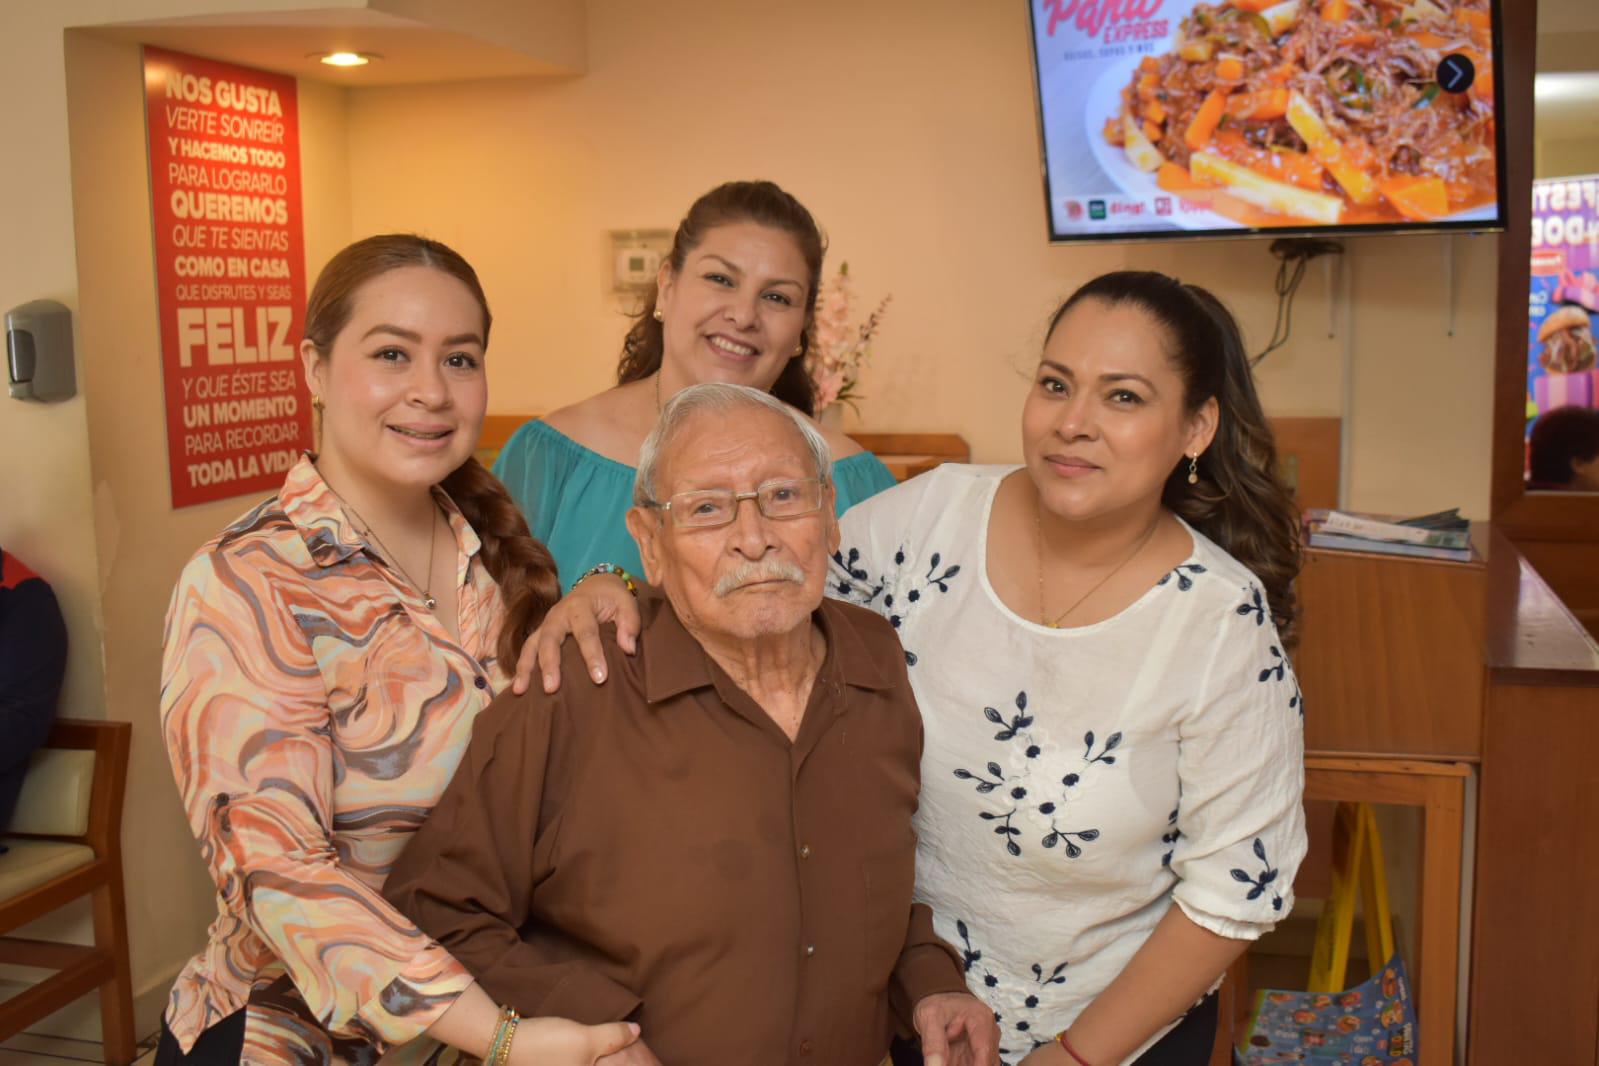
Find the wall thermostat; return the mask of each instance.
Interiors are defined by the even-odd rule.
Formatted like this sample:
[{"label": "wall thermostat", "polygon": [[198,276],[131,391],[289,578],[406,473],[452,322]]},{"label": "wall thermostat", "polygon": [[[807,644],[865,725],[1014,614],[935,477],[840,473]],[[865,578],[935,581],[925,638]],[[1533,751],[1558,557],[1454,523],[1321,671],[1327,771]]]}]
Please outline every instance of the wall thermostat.
[{"label": "wall thermostat", "polygon": [[613,289],[620,292],[646,292],[654,289],[660,263],[670,255],[672,233],[667,230],[622,230],[610,232],[613,260]]},{"label": "wall thermostat", "polygon": [[615,278],[616,287],[629,289],[646,288],[654,284],[661,257],[657,251],[647,248],[621,248],[616,251]]},{"label": "wall thermostat", "polygon": [[75,395],[75,374],[70,309],[56,301],[38,300],[20,305],[5,313],[5,324],[9,393],[12,398],[33,401],[60,401]]}]

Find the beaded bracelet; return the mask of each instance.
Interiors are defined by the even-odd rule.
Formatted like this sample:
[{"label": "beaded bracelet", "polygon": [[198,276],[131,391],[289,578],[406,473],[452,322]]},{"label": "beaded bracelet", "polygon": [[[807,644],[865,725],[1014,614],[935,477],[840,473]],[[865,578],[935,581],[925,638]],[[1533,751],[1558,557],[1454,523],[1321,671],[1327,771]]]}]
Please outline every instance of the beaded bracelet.
[{"label": "beaded bracelet", "polygon": [[491,1064],[497,1059],[500,1046],[503,1041],[505,1033],[505,1017],[502,1011],[491,1038],[491,1042],[486,1053],[480,1061],[487,1064]]},{"label": "beaded bracelet", "polygon": [[488,1053],[482,1061],[487,1066],[504,1066],[508,1061],[512,1042],[519,1020],[518,1012],[509,1007],[503,1007]]},{"label": "beaded bracelet", "polygon": [[585,572],[573,583],[572,588],[574,589],[589,577],[601,574],[610,574],[620,578],[629,592],[637,596],[637,587],[634,577],[620,566],[606,562],[595,565]]},{"label": "beaded bracelet", "polygon": [[1070,1057],[1080,1066],[1090,1066],[1092,1065],[1076,1051],[1069,1042],[1066,1030],[1062,1030],[1057,1035],[1056,1040],[1063,1048]]}]

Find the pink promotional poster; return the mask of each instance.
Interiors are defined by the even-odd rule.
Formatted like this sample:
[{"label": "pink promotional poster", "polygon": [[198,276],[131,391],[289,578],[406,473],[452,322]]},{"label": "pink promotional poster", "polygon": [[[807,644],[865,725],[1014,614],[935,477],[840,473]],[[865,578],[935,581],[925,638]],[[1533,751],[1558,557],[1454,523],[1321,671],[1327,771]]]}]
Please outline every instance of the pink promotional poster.
[{"label": "pink promotional poster", "polygon": [[1529,432],[1536,419],[1561,407],[1599,408],[1599,377],[1592,317],[1599,312],[1599,174],[1539,180],[1533,182],[1528,349]]},{"label": "pink promotional poster", "polygon": [[1115,239],[1193,234],[1495,228],[1501,226],[1495,58],[1498,29],[1491,0],[1221,0],[1031,0],[1041,140],[1052,240]]}]

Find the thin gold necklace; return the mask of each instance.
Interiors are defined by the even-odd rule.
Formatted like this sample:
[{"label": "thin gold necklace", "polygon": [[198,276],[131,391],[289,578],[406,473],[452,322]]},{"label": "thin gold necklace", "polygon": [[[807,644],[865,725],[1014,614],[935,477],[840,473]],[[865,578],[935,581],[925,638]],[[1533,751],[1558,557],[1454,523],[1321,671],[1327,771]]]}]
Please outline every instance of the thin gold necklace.
[{"label": "thin gold necklace", "polygon": [[418,583],[399,561],[398,556],[389,549],[372,527],[330,484],[329,489],[339,501],[355,529],[363,538],[375,543],[382,551],[385,559],[392,564],[412,587],[421,593],[425,608],[430,611],[436,610],[437,601],[430,591],[434,564],[438,525],[437,514],[431,515],[430,545],[427,574],[428,578],[426,585]]},{"label": "thin gold necklace", "polygon": [[1050,620],[1047,614],[1045,598],[1044,549],[1042,529],[1042,498],[1035,495],[1035,534],[1039,593],[1040,623],[1049,628],[1061,628],[1061,623],[1111,578],[1135,558],[1149,542],[1159,524],[1159,514],[1152,522],[1129,554],[1097,581],[1065,610]]}]

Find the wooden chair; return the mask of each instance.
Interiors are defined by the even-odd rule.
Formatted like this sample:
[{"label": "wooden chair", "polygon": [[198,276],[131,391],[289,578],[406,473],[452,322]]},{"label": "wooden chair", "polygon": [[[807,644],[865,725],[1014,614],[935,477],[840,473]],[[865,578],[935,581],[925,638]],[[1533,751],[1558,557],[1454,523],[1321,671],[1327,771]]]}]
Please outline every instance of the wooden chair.
[{"label": "wooden chair", "polygon": [[1271,418],[1269,422],[1276,443],[1280,475],[1293,493],[1296,504],[1300,509],[1335,508],[1339,505],[1341,418],[1305,417],[1301,418]]},{"label": "wooden chair", "polygon": [[970,446],[960,435],[945,433],[879,433],[853,432],[848,435],[865,449],[878,457],[901,482],[947,462],[964,463],[970,461]]},{"label": "wooden chair", "polygon": [[[129,723],[61,719],[56,722],[44,749],[35,754],[27,774],[10,834],[3,840],[9,850],[0,856],[0,964],[56,970],[54,974],[0,1004],[0,1040],[5,1040],[93,990],[100,991],[104,1062],[124,1066],[134,1059],[135,1039],[121,852],[121,820],[131,735]],[[5,935],[86,895],[92,897],[93,946],[21,938]]]},{"label": "wooden chair", "polygon": [[[874,433],[856,432],[848,435],[865,449],[877,455],[901,481],[931,469],[944,462],[969,462],[971,448],[960,435],[944,433]],[[485,467],[492,467],[499,452],[517,429],[527,422],[541,416],[535,414],[486,415],[476,455]]]},{"label": "wooden chair", "polygon": [[491,468],[500,451],[517,429],[527,422],[542,416],[535,414],[520,414],[502,415],[489,414],[485,418],[478,446],[475,455],[485,468]]}]

